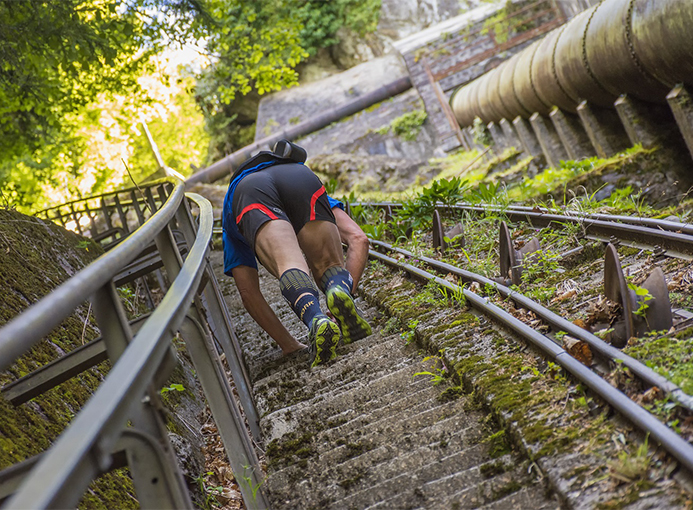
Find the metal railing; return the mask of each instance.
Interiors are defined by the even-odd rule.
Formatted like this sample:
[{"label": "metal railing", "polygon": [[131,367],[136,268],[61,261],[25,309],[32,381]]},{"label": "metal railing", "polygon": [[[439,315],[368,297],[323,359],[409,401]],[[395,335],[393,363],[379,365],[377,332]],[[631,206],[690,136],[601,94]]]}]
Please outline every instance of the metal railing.
[{"label": "metal railing", "polygon": [[[108,471],[127,464],[142,508],[192,508],[190,496],[166,433],[158,390],[173,370],[176,360],[171,340],[180,331],[225,447],[230,464],[248,508],[268,508],[268,500],[260,487],[262,473],[244,417],[253,435],[259,437],[259,422],[241,352],[208,258],[213,225],[212,205],[201,196],[185,192],[182,180],[169,178],[145,186],[69,203],[46,211],[43,215],[102,241],[110,234],[117,245],[0,329],[0,371],[10,366],[86,300],[90,300],[102,337],[83,349],[78,349],[22,379],[35,379],[27,386],[40,393],[108,357],[114,365],[103,382],[65,431],[46,452],[0,472],[0,498],[11,496],[3,508],[75,508],[91,481]],[[140,255],[155,251],[160,265],[149,264],[149,269],[163,265],[171,285],[152,315],[141,320],[134,335],[113,282],[126,280],[124,273],[139,276],[142,272],[127,273]],[[217,342],[225,354],[242,406],[236,404],[217,350]],[[14,383],[15,402],[26,401],[28,389]],[[188,247],[184,257],[173,231],[178,232]],[[199,227],[191,215],[190,202],[199,209]]]}]

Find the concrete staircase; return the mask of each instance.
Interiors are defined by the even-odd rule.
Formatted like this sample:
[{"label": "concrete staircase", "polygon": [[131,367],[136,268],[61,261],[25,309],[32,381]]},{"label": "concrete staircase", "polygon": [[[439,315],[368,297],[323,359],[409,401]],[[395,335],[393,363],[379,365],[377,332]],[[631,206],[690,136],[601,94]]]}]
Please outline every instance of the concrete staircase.
[{"label": "concrete staircase", "polygon": [[[529,462],[503,448],[499,449],[489,438],[495,431],[491,421],[464,395],[450,401],[440,395],[450,384],[433,385],[430,376],[414,374],[430,369],[428,363],[414,345],[407,346],[398,333],[385,333],[379,324],[385,322],[376,309],[365,310],[374,327],[374,334],[368,338],[339,348],[339,358],[328,365],[310,369],[306,353],[286,358],[280,357],[268,338],[245,313],[233,285],[226,284],[225,292],[248,362],[264,435],[268,476],[265,486],[275,509],[389,509],[422,508],[555,509],[559,505],[546,496],[544,488],[528,472]],[[289,329],[298,339],[306,331],[283,302],[275,281],[267,277],[262,280],[263,292]]]}]

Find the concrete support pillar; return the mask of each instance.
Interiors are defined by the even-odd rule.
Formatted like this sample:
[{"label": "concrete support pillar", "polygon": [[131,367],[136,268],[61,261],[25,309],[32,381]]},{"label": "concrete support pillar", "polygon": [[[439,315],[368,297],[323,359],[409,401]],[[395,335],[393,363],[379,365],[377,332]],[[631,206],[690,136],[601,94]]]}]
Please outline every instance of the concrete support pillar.
[{"label": "concrete support pillar", "polygon": [[509,147],[513,147],[519,150],[522,150],[522,145],[520,140],[511,123],[507,119],[503,118],[499,123],[505,137],[507,143]]},{"label": "concrete support pillar", "polygon": [[674,122],[670,111],[662,106],[637,100],[626,95],[621,95],[614,104],[617,112],[632,146],[641,143],[644,148],[651,148],[662,144],[669,136],[671,129],[666,128]]},{"label": "concrete support pillar", "polygon": [[519,116],[512,121],[525,153],[534,157],[539,157],[543,156],[542,148],[535,134],[527,120]]},{"label": "concrete support pillar", "polygon": [[597,154],[601,158],[607,158],[625,149],[630,145],[628,137],[621,123],[617,113],[612,110],[597,107],[588,103],[587,101],[583,101],[577,106],[577,111],[587,134]]},{"label": "concrete support pillar", "polygon": [[473,137],[470,133],[470,128],[463,128],[462,130],[461,128],[462,135],[466,143],[466,145],[470,148],[467,150],[471,150],[476,148],[476,144],[474,141]]},{"label": "concrete support pillar", "polygon": [[549,165],[554,168],[558,167],[561,160],[568,160],[568,155],[551,121],[543,117],[535,112],[530,118],[530,123],[538,141],[542,151]]},{"label": "concrete support pillar", "polygon": [[500,150],[505,150],[508,146],[504,134],[500,127],[493,122],[490,122],[487,126],[495,145]]},{"label": "concrete support pillar", "polygon": [[569,159],[576,160],[580,160],[594,156],[595,152],[590,140],[580,122],[579,118],[573,115],[565,113],[555,106],[549,115],[557,133],[568,155]]},{"label": "concrete support pillar", "polygon": [[678,84],[667,96],[667,100],[672,111],[677,124],[687,146],[693,157],[693,102],[689,93],[683,84]]}]

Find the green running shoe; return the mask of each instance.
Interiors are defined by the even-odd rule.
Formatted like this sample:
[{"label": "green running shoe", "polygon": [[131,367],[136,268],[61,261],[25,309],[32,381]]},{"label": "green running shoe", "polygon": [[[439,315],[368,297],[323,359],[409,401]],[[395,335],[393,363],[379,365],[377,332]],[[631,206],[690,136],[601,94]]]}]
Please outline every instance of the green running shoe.
[{"label": "green running shoe", "polygon": [[318,315],[313,320],[309,331],[310,349],[310,359],[312,367],[325,363],[336,358],[336,348],[340,338],[339,326],[333,322],[325,315]]},{"label": "green running shoe", "polygon": [[327,290],[326,295],[328,308],[337,320],[341,329],[343,343],[347,344],[357,340],[363,339],[372,333],[371,327],[356,306],[350,293],[341,286],[335,286]]}]

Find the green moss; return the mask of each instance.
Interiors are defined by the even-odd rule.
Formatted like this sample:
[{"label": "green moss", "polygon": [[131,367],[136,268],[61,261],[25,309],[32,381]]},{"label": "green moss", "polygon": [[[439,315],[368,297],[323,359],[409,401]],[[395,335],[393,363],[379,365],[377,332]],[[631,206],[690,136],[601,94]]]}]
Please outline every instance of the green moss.
[{"label": "green moss", "polygon": [[281,438],[276,439],[270,442],[267,447],[266,454],[270,467],[280,467],[288,465],[302,459],[306,459],[314,454],[315,450],[312,444],[313,437],[312,433],[307,432],[300,435],[292,433],[287,434]]},{"label": "green moss", "polygon": [[511,449],[506,439],[506,435],[504,430],[499,430],[501,431],[496,432],[488,437],[483,442],[488,445],[489,452],[490,458],[497,458],[510,453]]},{"label": "green moss", "polygon": [[491,478],[505,472],[506,468],[505,464],[501,461],[496,461],[483,464],[479,467],[480,472],[484,478]]},{"label": "green moss", "polygon": [[459,399],[464,393],[463,389],[459,386],[454,386],[448,388],[441,393],[438,398],[442,402],[447,402]]},{"label": "green moss", "polygon": [[[452,377],[459,386],[449,392],[455,395],[464,387],[472,396],[466,399],[465,408],[471,411],[481,407],[490,410],[495,422],[489,442],[494,455],[502,455],[508,452],[510,442],[525,451],[533,460],[550,454],[572,451],[588,437],[597,449],[609,441],[614,428],[613,423],[590,417],[586,408],[574,405],[570,385],[564,377],[552,370],[532,372],[526,365],[532,364],[533,356],[527,354],[521,343],[506,339],[507,335],[481,322],[475,314],[439,308],[431,311],[428,321],[422,313],[418,318],[423,343],[431,353],[438,354],[443,348],[445,364],[453,369]],[[363,282],[364,294],[369,298],[378,295],[386,301],[386,310],[401,320],[404,315],[410,315],[411,301],[421,287],[386,290],[389,274],[381,268],[377,276],[367,275]],[[445,328],[452,328],[454,323],[454,330],[445,334]],[[572,412],[565,412],[567,401]],[[505,436],[511,429],[512,437]]]},{"label": "green moss", "polygon": [[632,340],[627,347],[623,349],[625,353],[645,363],[655,371],[680,386],[682,390],[688,394],[693,396],[693,326],[672,337],[667,336],[659,338],[642,338]]},{"label": "green moss", "polygon": [[[0,210],[0,284],[3,297],[0,307],[0,326],[47,294],[64,281],[103,253],[98,244],[55,225],[11,211]],[[68,425],[97,388],[111,366],[105,362],[16,408],[4,399],[0,400],[0,470],[45,451]],[[8,369],[0,375],[0,385],[5,385],[56,359],[60,355],[96,338],[98,334],[87,306],[83,305]],[[138,506],[127,470],[120,470],[101,477],[91,485],[80,504],[80,508],[134,508]]]}]

